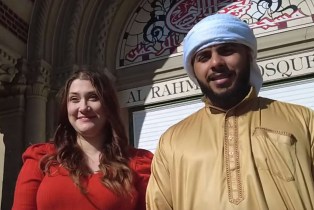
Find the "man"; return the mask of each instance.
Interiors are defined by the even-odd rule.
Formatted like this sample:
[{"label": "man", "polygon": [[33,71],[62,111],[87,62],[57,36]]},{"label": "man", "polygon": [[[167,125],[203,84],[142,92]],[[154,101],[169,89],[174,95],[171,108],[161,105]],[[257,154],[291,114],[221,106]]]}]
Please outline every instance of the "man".
[{"label": "man", "polygon": [[205,107],[168,129],[162,136],[152,164],[152,172],[147,191],[147,209],[152,210],[230,210],[253,210],[314,209],[314,111],[307,108],[259,97],[257,95],[262,84],[262,77],[256,62],[257,47],[255,36],[246,23],[233,16],[225,14],[217,14],[205,18],[193,27],[187,35],[184,41],[184,66],[190,78],[199,85],[205,96]]}]

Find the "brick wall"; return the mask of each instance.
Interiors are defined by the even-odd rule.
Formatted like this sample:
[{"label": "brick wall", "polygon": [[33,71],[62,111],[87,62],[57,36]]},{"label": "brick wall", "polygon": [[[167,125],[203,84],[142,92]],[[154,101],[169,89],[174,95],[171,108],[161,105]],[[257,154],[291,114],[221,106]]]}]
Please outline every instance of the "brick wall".
[{"label": "brick wall", "polygon": [[25,43],[27,42],[28,31],[29,27],[28,23],[27,23],[19,17],[6,5],[1,1],[0,2],[0,24],[6,28],[10,31],[17,37]]}]

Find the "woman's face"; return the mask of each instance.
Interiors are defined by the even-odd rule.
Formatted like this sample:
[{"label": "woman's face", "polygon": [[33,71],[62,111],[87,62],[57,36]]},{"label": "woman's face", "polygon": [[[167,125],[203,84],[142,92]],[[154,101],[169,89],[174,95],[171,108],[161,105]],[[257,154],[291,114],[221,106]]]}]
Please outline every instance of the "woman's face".
[{"label": "woman's face", "polygon": [[85,138],[89,138],[100,137],[103,133],[106,120],[105,117],[105,112],[103,107],[94,87],[89,80],[74,79],[71,84],[69,90],[67,98],[67,105],[68,117],[69,121],[78,134]]}]

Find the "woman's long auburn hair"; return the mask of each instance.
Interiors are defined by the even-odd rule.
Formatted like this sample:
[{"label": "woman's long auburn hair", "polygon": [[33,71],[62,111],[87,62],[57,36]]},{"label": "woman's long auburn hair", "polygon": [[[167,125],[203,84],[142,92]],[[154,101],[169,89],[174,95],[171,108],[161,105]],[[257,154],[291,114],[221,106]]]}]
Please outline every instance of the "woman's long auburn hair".
[{"label": "woman's long auburn hair", "polygon": [[99,166],[100,170],[103,174],[101,181],[108,189],[119,195],[124,195],[131,194],[132,188],[132,172],[128,164],[128,141],[122,121],[120,117],[120,110],[116,92],[107,76],[98,72],[94,72],[85,70],[80,70],[75,72],[74,72],[66,82],[65,86],[61,91],[61,97],[59,123],[55,133],[53,141],[56,148],[56,153],[45,157],[41,162],[41,168],[44,173],[50,173],[49,168],[60,164],[68,170],[71,177],[75,183],[83,193],[86,193],[86,189],[83,183],[84,177],[86,177],[92,173],[87,164],[83,151],[78,144],[77,139],[77,134],[69,121],[67,107],[69,89],[74,79],[89,80],[95,88],[104,110],[106,114],[106,124],[103,130],[105,134],[104,143],[101,153],[100,164]]}]

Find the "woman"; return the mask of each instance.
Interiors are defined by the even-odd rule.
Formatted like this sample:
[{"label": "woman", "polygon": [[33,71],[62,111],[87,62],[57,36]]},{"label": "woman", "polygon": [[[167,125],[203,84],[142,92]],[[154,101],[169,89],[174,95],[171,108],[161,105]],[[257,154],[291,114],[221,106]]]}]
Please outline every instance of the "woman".
[{"label": "woman", "polygon": [[52,209],[65,210],[73,209],[92,210],[96,209],[107,210],[140,210],[145,209],[145,195],[147,183],[150,173],[150,165],[153,154],[148,151],[129,147],[123,124],[119,116],[119,106],[116,94],[109,80],[105,75],[95,72],[81,70],[76,72],[68,79],[62,92],[60,116],[60,121],[52,143],[37,144],[29,147],[23,155],[24,163],[19,175],[16,185],[13,210],[48,210]]}]

